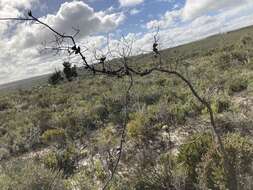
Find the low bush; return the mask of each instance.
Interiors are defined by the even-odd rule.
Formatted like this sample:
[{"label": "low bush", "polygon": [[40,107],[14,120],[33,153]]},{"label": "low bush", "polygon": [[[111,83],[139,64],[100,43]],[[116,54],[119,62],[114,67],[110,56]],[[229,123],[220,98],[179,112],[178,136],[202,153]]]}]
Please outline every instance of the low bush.
[{"label": "low bush", "polygon": [[48,80],[49,84],[55,85],[60,83],[60,82],[64,80],[63,76],[62,78],[62,73],[63,72],[59,71],[56,70],[49,78]]},{"label": "low bush", "polygon": [[240,41],[242,46],[245,47],[251,47],[252,49],[253,44],[253,40],[251,36],[247,35],[242,37],[241,37]]},{"label": "low bush", "polygon": [[[229,182],[227,177],[224,172],[223,164],[224,160],[223,155],[221,155],[217,149],[217,145],[212,142],[212,138],[210,134],[207,133],[195,135],[188,140],[180,147],[178,156],[177,157],[177,161],[180,165],[181,169],[185,171],[187,176],[186,179],[186,183],[187,189],[193,189],[191,190],[202,189],[215,189],[226,190]],[[237,183],[238,189],[252,189],[253,185],[252,181],[250,179],[253,173],[253,145],[249,138],[241,136],[240,134],[235,133],[231,133],[226,135],[223,141],[225,149],[227,153],[227,159],[229,163],[230,167],[229,173]]]},{"label": "low bush", "polygon": [[[253,173],[253,145],[249,138],[240,135],[235,133],[226,135],[224,142],[225,149],[227,152],[227,158],[229,162],[230,166],[230,172],[229,170],[230,175],[234,176],[233,178],[237,185],[237,189],[251,190],[253,187],[252,177]],[[199,185],[201,189],[227,189],[227,183],[230,183],[224,173],[223,162],[223,157],[217,151],[214,147],[210,148],[203,158],[199,166],[198,175]]]},{"label": "low bush", "polygon": [[106,106],[102,104],[98,104],[96,105],[92,108],[91,113],[92,114],[96,116],[97,116],[97,120],[99,120],[103,121],[108,118],[109,113]]},{"label": "low bush", "polygon": [[72,145],[68,145],[66,148],[51,152],[46,155],[42,158],[42,162],[44,163],[47,168],[57,171],[62,171],[65,177],[68,177],[74,174],[74,173],[77,168],[77,163],[79,159],[80,154],[76,148]]},{"label": "low bush", "polygon": [[47,130],[42,134],[41,139],[43,143],[47,144],[54,143],[61,144],[65,142],[66,138],[65,131],[62,129],[51,129]]},{"label": "low bush", "polygon": [[135,114],[130,115],[130,120],[127,125],[127,135],[133,140],[135,140],[139,142],[146,142],[150,140],[154,140],[157,135],[158,130],[157,129],[157,125],[159,121],[157,121],[156,116],[156,106],[149,106],[144,110],[133,113]]},{"label": "low bush", "polygon": [[0,101],[0,111],[4,111],[13,107],[13,105],[8,98],[1,98]]},{"label": "low bush", "polygon": [[66,190],[66,187],[64,186],[64,182],[62,179],[62,173],[58,171],[53,171],[44,167],[43,165],[34,161],[26,161],[18,160],[13,162],[9,162],[2,168],[0,168],[0,184],[1,190],[44,190],[48,189],[61,190]]},{"label": "low bush", "polygon": [[70,81],[71,81],[78,76],[77,72],[77,68],[74,64],[73,68],[70,62],[64,62],[63,65],[64,68],[63,71],[67,80]]},{"label": "low bush", "polygon": [[[228,95],[221,94],[216,98],[214,98],[211,102],[211,107],[214,113],[222,113],[228,111],[229,111],[231,104],[230,100],[228,96]],[[206,107],[203,111],[203,113],[207,113],[207,109]]]},{"label": "low bush", "polygon": [[177,162],[182,166],[183,170],[185,170],[187,176],[186,181],[186,185],[188,189],[196,189],[194,188],[198,181],[198,174],[196,169],[199,164],[201,161],[203,156],[207,153],[210,148],[212,144],[212,138],[210,134],[209,133],[205,133],[203,134],[198,134],[194,135],[183,144],[179,149],[179,153],[177,158]]},{"label": "low bush", "polygon": [[144,134],[145,126],[146,122],[147,124],[147,119],[144,114],[140,113],[136,113],[133,118],[127,125],[127,132],[128,136],[133,138],[137,138],[143,135]]},{"label": "low bush", "polygon": [[97,149],[102,151],[100,152],[109,151],[114,147],[118,145],[117,135],[118,135],[116,128],[113,124],[108,124],[108,126],[100,129],[97,136],[96,137],[96,145],[94,145],[98,147],[99,148]]},{"label": "low bush", "polygon": [[219,68],[224,69],[225,69],[231,66],[232,57],[231,53],[223,52],[225,53],[223,53],[219,55],[218,56],[216,59],[216,61],[218,65]]},{"label": "low bush", "polygon": [[248,85],[248,81],[245,77],[241,76],[239,77],[233,78],[230,80],[228,86],[229,84],[228,89],[228,93],[231,95],[235,93],[237,93],[247,89]]},{"label": "low bush", "polygon": [[237,64],[244,64],[248,63],[248,54],[244,51],[233,51],[231,54],[233,61],[235,61],[235,65],[236,63],[237,61]]}]

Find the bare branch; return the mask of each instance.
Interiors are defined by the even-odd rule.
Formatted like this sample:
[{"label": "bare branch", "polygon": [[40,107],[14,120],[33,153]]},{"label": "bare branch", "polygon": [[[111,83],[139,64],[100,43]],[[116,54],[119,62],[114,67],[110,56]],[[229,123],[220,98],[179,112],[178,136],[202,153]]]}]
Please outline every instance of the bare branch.
[{"label": "bare branch", "polygon": [[125,117],[121,134],[120,144],[118,148],[117,149],[118,158],[117,159],[112,170],[111,174],[109,178],[106,182],[102,189],[105,190],[106,190],[108,186],[112,180],[116,172],[120,161],[122,156],[124,141],[125,143],[125,137],[126,129],[128,121],[128,115],[129,115],[128,111],[128,107],[130,99],[130,91],[133,85],[133,76],[131,75],[129,75],[130,81],[129,85],[126,91],[125,98]]}]

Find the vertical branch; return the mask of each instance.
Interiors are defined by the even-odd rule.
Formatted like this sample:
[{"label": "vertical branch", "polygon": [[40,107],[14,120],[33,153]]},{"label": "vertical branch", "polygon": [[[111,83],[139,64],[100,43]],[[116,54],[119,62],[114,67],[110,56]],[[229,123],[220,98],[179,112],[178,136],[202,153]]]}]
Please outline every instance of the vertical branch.
[{"label": "vertical branch", "polygon": [[130,98],[130,92],[133,85],[133,79],[132,75],[129,75],[130,80],[129,85],[125,93],[125,102],[124,119],[121,133],[119,149],[118,147],[117,151],[118,149],[117,155],[118,153],[118,156],[112,171],[110,176],[109,178],[104,185],[102,189],[102,190],[106,190],[110,183],[113,179],[114,176],[116,172],[120,161],[122,156],[123,148],[125,140],[126,129],[128,121],[129,109],[128,104],[129,106]]}]

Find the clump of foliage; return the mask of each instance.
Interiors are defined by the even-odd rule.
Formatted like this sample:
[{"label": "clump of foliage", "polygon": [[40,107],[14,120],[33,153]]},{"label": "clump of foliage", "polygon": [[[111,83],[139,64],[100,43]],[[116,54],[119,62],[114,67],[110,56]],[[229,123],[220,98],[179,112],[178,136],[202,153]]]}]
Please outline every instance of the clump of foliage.
[{"label": "clump of foliage", "polygon": [[73,68],[70,62],[64,62],[63,64],[64,68],[63,71],[67,80],[70,81],[71,81],[78,76],[77,69],[76,65],[73,66]]},{"label": "clump of foliage", "polygon": [[43,165],[35,161],[27,161],[17,160],[13,162],[9,162],[4,166],[0,168],[0,185],[2,190],[28,190],[32,189],[41,190],[49,189],[60,190],[67,190],[64,185],[64,181],[62,179],[62,173],[58,171],[53,171],[44,167]]},{"label": "clump of foliage", "polygon": [[231,53],[223,52],[224,53],[220,53],[222,54],[218,56],[217,61],[217,65],[218,63],[219,68],[224,69],[225,69],[231,66],[231,62],[232,58]]},{"label": "clump of foliage", "polygon": [[[188,189],[227,189],[228,180],[225,175],[223,165],[224,159],[213,142],[210,134],[207,133],[203,134],[199,134],[194,136],[187,141],[180,148],[179,153],[177,157],[177,162],[181,165],[182,169],[186,171],[187,176],[186,181],[186,185]],[[253,160],[253,145],[251,141],[246,137],[244,137],[239,134],[233,133],[235,134],[227,134],[224,139],[224,145],[227,152],[227,158],[229,162],[230,166],[230,175],[234,175],[234,180],[237,181],[238,189],[248,189],[252,188],[252,184],[249,180],[253,173],[253,166],[252,168]]]},{"label": "clump of foliage", "polygon": [[253,43],[253,40],[251,36],[247,35],[243,36],[240,40],[240,41],[244,47],[252,47]]},{"label": "clump of foliage", "polygon": [[133,119],[133,120],[130,121],[127,126],[128,131],[127,131],[129,136],[134,138],[138,138],[143,135],[143,134],[145,130],[145,124],[147,123],[147,119],[144,115],[140,113],[136,113]]},{"label": "clump of foliage", "polygon": [[65,131],[62,129],[51,129],[47,130],[42,134],[41,138],[42,142],[47,143],[56,143],[60,144],[64,143],[66,138]]},{"label": "clump of foliage", "polygon": [[[219,97],[215,98],[211,101],[211,107],[214,113],[218,113],[217,114],[229,111],[230,109],[231,103],[229,98],[228,95],[223,94],[222,93]],[[204,108],[203,113],[207,113],[207,110],[205,109]]]},{"label": "clump of foliage", "polygon": [[127,126],[127,132],[128,136],[134,140],[141,141],[151,140],[155,137],[156,133],[155,118],[153,111],[151,106],[149,109],[137,112],[132,114],[131,119],[128,123]]},{"label": "clump of foliage", "polygon": [[1,98],[0,101],[0,111],[4,111],[11,108],[13,106],[9,98]]},{"label": "clump of foliage", "polygon": [[[248,138],[235,133],[235,134],[227,134],[224,140],[224,145],[227,152],[227,158],[231,167],[229,173],[234,176],[234,179],[237,183],[238,189],[252,189],[253,185],[251,178],[253,174],[253,146],[252,141]],[[223,162],[223,157],[217,151],[214,146],[213,148],[210,148],[203,158],[199,166],[200,168],[198,172],[199,176],[198,175],[199,185],[201,188],[210,189],[227,189],[227,180],[224,174],[224,169],[222,164]]]},{"label": "clump of foliage", "polygon": [[233,51],[231,54],[234,61],[238,61],[236,62],[240,64],[244,64],[248,63],[248,55],[246,51],[241,51],[235,50],[237,51]]},{"label": "clump of foliage", "polygon": [[[132,189],[141,190],[160,190],[175,189],[179,189],[183,188],[180,184],[181,179],[178,178],[177,174],[179,174],[176,170],[176,157],[169,152],[159,155],[159,159],[152,164],[142,170],[143,171],[140,170],[135,173],[136,176],[131,185]],[[183,177],[183,174],[181,174],[180,173],[181,177]]]},{"label": "clump of foliage", "polygon": [[57,70],[49,77],[48,83],[49,81],[49,84],[55,85],[60,83],[60,82],[64,80],[63,75],[62,77],[62,72]]},{"label": "clump of foliage", "polygon": [[219,68],[224,70],[229,68],[230,67],[234,67],[239,66],[245,64],[247,64],[249,61],[248,55],[247,51],[239,50],[234,50],[232,51],[226,51],[219,54],[216,60],[217,63]]},{"label": "clump of foliage", "polygon": [[59,170],[63,172],[64,176],[68,176],[66,177],[73,175],[75,171],[77,168],[77,163],[79,159],[80,154],[76,148],[72,145],[68,145],[68,146],[59,150],[50,152],[44,156],[42,160],[43,162],[47,167],[47,168],[51,169],[55,171],[59,171]]},{"label": "clump of foliage", "polygon": [[95,146],[97,146],[99,150],[105,151],[109,151],[114,147],[116,147],[118,142],[117,139],[117,133],[116,129],[114,125],[110,123],[106,127],[99,130],[99,135],[96,137]]},{"label": "clump of foliage", "polygon": [[207,153],[210,148],[212,144],[212,139],[210,134],[208,133],[204,133],[206,134],[198,134],[191,137],[185,144],[180,147],[179,152],[177,159],[178,163],[182,164],[183,168],[185,171],[187,175],[186,182],[187,187],[190,189],[194,189],[194,187],[197,182],[198,175],[196,169],[198,165],[201,161],[203,156]]},{"label": "clump of foliage", "polygon": [[231,94],[235,93],[240,92],[247,89],[248,85],[248,81],[246,77],[240,76],[238,77],[232,78],[232,80],[230,80],[229,85],[229,94]]}]

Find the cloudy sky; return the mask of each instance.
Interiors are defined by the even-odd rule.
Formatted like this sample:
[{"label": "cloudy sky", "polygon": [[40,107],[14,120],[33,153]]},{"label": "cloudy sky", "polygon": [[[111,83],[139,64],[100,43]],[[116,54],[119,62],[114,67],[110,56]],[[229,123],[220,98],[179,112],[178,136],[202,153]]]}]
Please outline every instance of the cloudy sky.
[{"label": "cloudy sky", "polygon": [[[211,35],[239,28],[253,24],[253,0],[68,0],[0,0],[0,18],[7,17],[23,17],[27,12],[27,10],[32,10],[34,15],[59,31],[66,34],[74,34],[77,28],[80,31],[77,37],[80,46],[87,49],[87,56],[90,56],[95,48],[99,48],[99,52],[105,53],[103,48],[110,38],[111,46],[115,46],[115,41],[123,37],[134,40],[134,45],[135,53],[151,50],[153,36],[158,26],[160,28],[159,35],[159,40],[161,44],[161,48],[165,48],[174,46],[196,40]],[[10,22],[0,21],[0,84],[52,72],[56,68],[61,68],[61,63],[71,58],[63,55],[56,55],[45,50],[45,47],[51,47],[50,41],[54,40],[54,36],[48,31],[39,25],[34,23]]]}]

